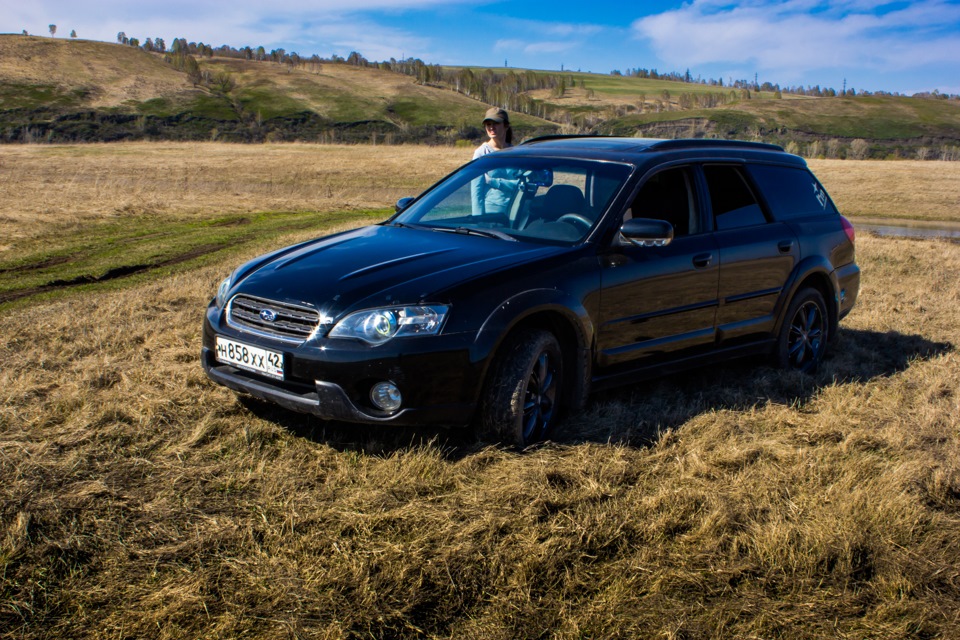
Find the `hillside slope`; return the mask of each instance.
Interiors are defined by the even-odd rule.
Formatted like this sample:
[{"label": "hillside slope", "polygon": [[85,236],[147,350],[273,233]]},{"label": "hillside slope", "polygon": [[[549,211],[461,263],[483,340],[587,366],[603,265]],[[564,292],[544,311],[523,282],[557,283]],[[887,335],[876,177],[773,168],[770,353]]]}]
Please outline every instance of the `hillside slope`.
[{"label": "hillside slope", "polygon": [[[195,74],[179,71],[167,56],[119,44],[0,34],[0,141],[102,141],[137,139],[257,141],[392,142],[446,143],[483,137],[479,122],[488,104],[454,91],[454,83],[442,79],[421,83],[416,78],[376,67],[313,61],[292,64],[219,57],[198,57]],[[672,137],[720,137],[773,141],[810,156],[844,157],[852,154],[855,140],[862,139],[859,154],[875,157],[960,157],[960,101],[892,96],[814,97],[736,90],[710,85],[597,74],[470,69],[502,95],[522,98],[527,110],[550,120],[512,110],[516,138],[559,132]],[[532,74],[562,78],[563,89],[512,90],[518,77]],[[449,77],[466,71],[462,68],[445,68]]]},{"label": "hillside slope", "polygon": [[0,36],[0,109],[40,108],[54,104],[83,108],[106,109],[116,108],[164,96],[189,95],[197,92],[185,75],[174,70],[155,55],[139,49],[83,40],[58,40],[50,38],[15,36]]},{"label": "hillside slope", "polygon": [[[175,69],[162,55],[123,45],[79,40],[62,40],[30,36],[0,35],[0,140],[10,142],[43,140],[72,142],[130,139],[221,139],[239,141],[286,140],[363,141],[422,141],[447,142],[466,137],[479,138],[482,115],[489,105],[445,89],[417,84],[415,79],[396,73],[341,64],[306,64],[299,66],[216,57],[199,59],[201,81]],[[515,114],[515,127],[522,136],[557,131],[557,125],[531,116]]]}]

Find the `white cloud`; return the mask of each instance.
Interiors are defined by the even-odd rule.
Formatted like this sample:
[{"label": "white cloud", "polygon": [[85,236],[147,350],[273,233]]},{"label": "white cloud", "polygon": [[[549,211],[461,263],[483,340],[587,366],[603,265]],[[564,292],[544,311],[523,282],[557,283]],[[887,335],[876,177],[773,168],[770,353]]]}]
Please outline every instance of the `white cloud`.
[{"label": "white cloud", "polygon": [[761,71],[774,71],[791,77],[818,69],[843,67],[890,71],[906,69],[923,64],[948,63],[960,59],[960,38],[953,29],[949,34],[941,31],[942,25],[960,22],[960,5],[939,0],[915,2],[891,11],[889,3],[866,0],[795,0],[784,2],[765,0],[748,0],[735,5],[719,0],[697,0],[678,9],[639,19],[631,25],[637,37],[649,41],[658,57],[674,68],[694,67],[717,63],[738,64]]},{"label": "white cloud", "polygon": [[506,39],[497,41],[494,46],[494,51],[501,52],[518,52],[531,55],[560,53],[572,50],[578,48],[578,43],[569,41],[543,41],[531,42],[513,39],[513,40]]},{"label": "white cloud", "polygon": [[348,5],[330,0],[289,0],[279,7],[265,7],[262,2],[243,0],[231,2],[197,2],[193,0],[171,0],[161,3],[133,3],[126,0],[103,0],[96,2],[61,0],[35,0],[29,3],[20,3],[0,18],[0,31],[20,32],[25,29],[34,35],[46,35],[50,23],[58,24],[58,35],[66,36],[71,30],[76,30],[78,37],[111,42],[121,32],[142,40],[148,37],[163,37],[168,43],[177,37],[213,45],[285,47],[290,51],[297,48],[286,43],[296,42],[305,48],[300,53],[325,55],[355,50],[372,59],[386,59],[404,54],[421,56],[429,54],[430,40],[403,29],[381,24],[359,16],[366,10],[421,9],[442,3],[447,6],[450,0],[352,0]]},{"label": "white cloud", "polygon": [[525,38],[504,38],[496,41],[493,50],[497,52],[521,53],[527,55],[547,55],[578,50],[591,38],[603,32],[603,28],[598,25],[521,20],[512,20],[510,26],[511,31],[525,34]]}]

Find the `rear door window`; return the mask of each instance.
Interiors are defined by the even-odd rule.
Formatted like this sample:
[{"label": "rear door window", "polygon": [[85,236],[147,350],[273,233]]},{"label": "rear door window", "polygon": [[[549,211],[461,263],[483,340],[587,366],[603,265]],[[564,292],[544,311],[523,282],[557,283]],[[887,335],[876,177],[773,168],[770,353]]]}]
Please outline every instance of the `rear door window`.
[{"label": "rear door window", "polygon": [[716,230],[724,230],[765,224],[767,221],[759,202],[743,173],[742,167],[734,165],[703,165],[703,171],[709,193]]},{"label": "rear door window", "polygon": [[770,165],[749,165],[748,171],[762,192],[775,218],[779,220],[784,220],[827,213],[836,214],[837,210],[820,183],[816,179],[807,169]]}]

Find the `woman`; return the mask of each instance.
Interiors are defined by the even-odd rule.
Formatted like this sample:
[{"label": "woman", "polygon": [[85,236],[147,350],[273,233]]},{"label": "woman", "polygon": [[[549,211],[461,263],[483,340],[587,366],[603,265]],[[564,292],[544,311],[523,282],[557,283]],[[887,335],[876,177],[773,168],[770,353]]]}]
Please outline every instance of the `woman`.
[{"label": "woman", "polygon": [[[516,169],[504,168],[493,170],[474,180],[471,186],[472,202],[472,211],[473,215],[494,214],[508,214],[510,205],[519,185],[519,173]],[[474,159],[512,146],[513,134],[507,111],[492,106],[485,114],[483,125],[489,139],[478,147],[473,154]]]},{"label": "woman", "polygon": [[478,147],[473,154],[474,159],[493,152],[512,146],[513,133],[506,110],[495,107],[491,107],[486,113],[482,123],[489,139]]}]

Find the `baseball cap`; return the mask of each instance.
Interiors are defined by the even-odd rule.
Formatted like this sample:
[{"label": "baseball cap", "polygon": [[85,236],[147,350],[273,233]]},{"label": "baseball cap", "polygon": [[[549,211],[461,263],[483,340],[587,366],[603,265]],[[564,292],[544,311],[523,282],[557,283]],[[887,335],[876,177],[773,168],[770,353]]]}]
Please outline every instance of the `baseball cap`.
[{"label": "baseball cap", "polygon": [[508,124],[509,120],[507,112],[503,109],[495,107],[490,107],[486,112],[483,122],[492,121],[498,123]]}]

